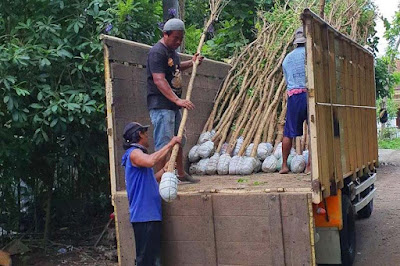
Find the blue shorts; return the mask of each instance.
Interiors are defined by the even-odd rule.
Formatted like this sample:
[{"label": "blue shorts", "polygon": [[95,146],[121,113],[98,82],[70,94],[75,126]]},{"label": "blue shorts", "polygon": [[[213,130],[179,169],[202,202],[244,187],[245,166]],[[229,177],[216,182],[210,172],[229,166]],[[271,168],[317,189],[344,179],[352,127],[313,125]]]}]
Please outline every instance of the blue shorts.
[{"label": "blue shorts", "polygon": [[[159,150],[169,143],[173,136],[177,135],[182,118],[182,114],[180,110],[158,109],[151,109],[150,114],[151,122],[154,128],[153,137],[154,139],[155,151]],[[182,139],[181,147],[183,147],[186,141],[186,137],[184,135]]]},{"label": "blue shorts", "polygon": [[303,135],[303,123],[307,118],[307,92],[302,93],[293,95],[288,98],[286,120],[284,130],[284,136],[287,137],[292,138]]}]

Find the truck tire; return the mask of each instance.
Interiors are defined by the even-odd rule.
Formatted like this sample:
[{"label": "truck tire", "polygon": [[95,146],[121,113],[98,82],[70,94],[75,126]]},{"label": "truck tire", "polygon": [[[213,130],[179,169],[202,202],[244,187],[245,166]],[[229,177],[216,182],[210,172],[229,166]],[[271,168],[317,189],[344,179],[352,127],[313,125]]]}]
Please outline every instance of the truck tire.
[{"label": "truck tire", "polygon": [[[364,218],[362,219],[369,218],[371,216],[373,209],[373,198],[366,206],[357,212],[357,216],[360,218]],[[362,196],[366,196],[373,188],[373,186],[372,186],[364,191],[368,192],[364,195]]]},{"label": "truck tire", "polygon": [[350,198],[346,195],[342,195],[342,207],[343,227],[340,233],[341,257],[343,266],[352,266],[355,258],[356,248],[356,244],[355,221],[355,216]]}]

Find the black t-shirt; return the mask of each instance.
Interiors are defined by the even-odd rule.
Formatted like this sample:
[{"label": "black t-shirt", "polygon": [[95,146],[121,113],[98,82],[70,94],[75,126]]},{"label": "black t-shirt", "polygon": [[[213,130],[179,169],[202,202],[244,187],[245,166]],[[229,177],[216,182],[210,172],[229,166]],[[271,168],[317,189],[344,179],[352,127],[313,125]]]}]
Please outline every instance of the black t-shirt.
[{"label": "black t-shirt", "polygon": [[180,71],[179,67],[180,65],[180,58],[175,50],[169,50],[165,45],[159,42],[150,49],[147,60],[147,104],[149,110],[154,109],[164,109],[177,110],[181,108],[174,103],[169,100],[163,95],[155,84],[152,75],[154,73],[164,73],[165,77],[175,94],[180,98],[182,93],[182,83]]}]

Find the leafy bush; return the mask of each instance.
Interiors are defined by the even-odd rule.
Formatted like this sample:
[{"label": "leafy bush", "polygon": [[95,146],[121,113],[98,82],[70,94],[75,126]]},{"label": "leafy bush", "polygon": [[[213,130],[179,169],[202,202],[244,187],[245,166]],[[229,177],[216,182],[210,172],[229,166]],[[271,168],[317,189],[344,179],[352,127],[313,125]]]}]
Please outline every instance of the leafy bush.
[{"label": "leafy bush", "polygon": [[161,21],[161,1],[143,0],[127,0],[109,1],[103,0],[85,1],[70,1],[56,0],[50,1],[30,0],[0,1],[0,195],[0,226],[17,231],[22,228],[22,224],[25,220],[26,230],[43,230],[45,221],[57,219],[59,226],[73,222],[86,221],[90,218],[85,210],[98,205],[99,213],[110,212],[107,144],[104,103],[105,102],[102,45],[99,39],[101,32],[150,44],[156,42],[159,37],[157,22]]}]

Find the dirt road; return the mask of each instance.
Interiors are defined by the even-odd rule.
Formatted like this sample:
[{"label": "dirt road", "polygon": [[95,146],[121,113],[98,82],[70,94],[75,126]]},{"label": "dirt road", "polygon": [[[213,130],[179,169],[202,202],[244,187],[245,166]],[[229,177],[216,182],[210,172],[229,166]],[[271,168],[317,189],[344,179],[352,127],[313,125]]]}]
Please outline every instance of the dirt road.
[{"label": "dirt road", "polygon": [[400,265],[400,175],[400,166],[391,166],[382,166],[378,170],[378,179],[376,184],[377,190],[377,195],[374,200],[374,208],[371,218],[360,220],[356,221],[357,237],[357,251],[356,260],[354,265],[358,266],[365,265]]}]

